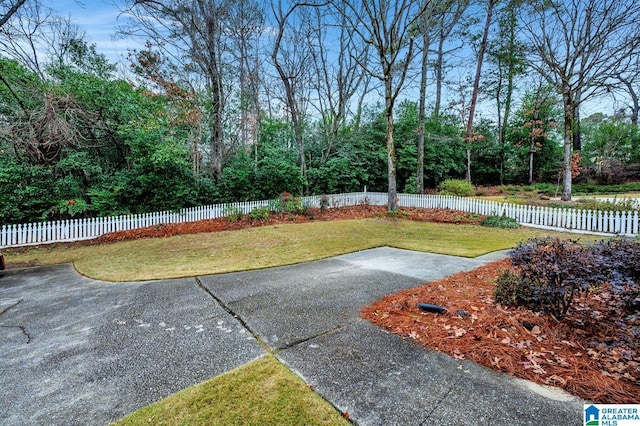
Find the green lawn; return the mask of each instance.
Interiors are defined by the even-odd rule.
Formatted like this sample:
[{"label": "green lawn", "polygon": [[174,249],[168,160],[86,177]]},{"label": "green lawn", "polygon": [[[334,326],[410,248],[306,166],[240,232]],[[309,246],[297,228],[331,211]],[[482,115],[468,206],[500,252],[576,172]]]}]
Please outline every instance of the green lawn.
[{"label": "green lawn", "polygon": [[117,426],[150,425],[158,426],[166,425],[249,425],[350,425],[336,409],[314,392],[299,378],[272,356],[266,356],[240,368],[179,392],[166,399],[137,411],[117,422]]},{"label": "green lawn", "polygon": [[388,246],[419,251],[474,257],[497,250],[513,247],[519,242],[535,236],[563,234],[522,227],[516,231],[470,225],[456,225],[415,222],[401,219],[373,218],[367,219],[287,224],[213,233],[204,233],[161,238],[128,241],[99,245],[54,245],[4,251],[8,265],[43,265],[73,262],[77,270],[84,275],[106,281],[130,281],[185,277],[255,269],[310,261],[370,248]]}]

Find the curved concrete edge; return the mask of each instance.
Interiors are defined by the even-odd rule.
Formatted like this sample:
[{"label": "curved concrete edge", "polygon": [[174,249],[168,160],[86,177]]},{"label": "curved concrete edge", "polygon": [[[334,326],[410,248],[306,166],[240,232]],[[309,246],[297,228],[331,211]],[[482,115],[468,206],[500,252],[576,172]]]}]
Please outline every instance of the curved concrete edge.
[{"label": "curved concrete edge", "polygon": [[476,260],[483,261],[488,263],[500,260],[506,258],[509,254],[512,249],[507,249],[505,250],[500,250],[488,253],[474,258]]}]

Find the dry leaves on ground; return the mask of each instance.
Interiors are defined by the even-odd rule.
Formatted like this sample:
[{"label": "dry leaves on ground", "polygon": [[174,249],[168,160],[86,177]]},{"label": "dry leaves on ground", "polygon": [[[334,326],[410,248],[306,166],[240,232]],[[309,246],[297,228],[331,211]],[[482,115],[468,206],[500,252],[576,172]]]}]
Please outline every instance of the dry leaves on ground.
[{"label": "dry leaves on ground", "polygon": [[[587,299],[581,299],[563,322],[559,323],[550,317],[519,308],[506,308],[496,304],[492,297],[495,279],[507,268],[511,267],[509,260],[505,259],[465,273],[460,273],[436,282],[385,297],[362,311],[363,318],[432,349],[446,353],[457,359],[468,359],[493,369],[547,385],[556,386],[582,398],[599,403],[640,403],[640,353],[637,339],[624,322],[622,314],[609,311],[607,300],[612,296],[605,286]],[[448,310],[441,315],[418,310],[417,303],[427,303],[443,306]]]}]

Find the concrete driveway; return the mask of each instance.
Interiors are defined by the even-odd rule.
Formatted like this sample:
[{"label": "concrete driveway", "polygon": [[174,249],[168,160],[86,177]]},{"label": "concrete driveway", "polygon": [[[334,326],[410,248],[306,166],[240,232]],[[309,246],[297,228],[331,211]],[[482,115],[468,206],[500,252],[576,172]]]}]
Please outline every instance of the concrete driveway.
[{"label": "concrete driveway", "polygon": [[105,424],[182,389],[242,365],[268,353],[256,340],[258,336],[276,356],[355,422],[362,425],[478,424],[545,424],[556,425],[582,424],[582,401],[561,395],[550,398],[532,390],[527,384],[476,365],[428,351],[359,319],[359,309],[384,295],[479,266],[497,256],[469,259],[381,248],[293,266],[238,273],[184,279],[133,283],[104,283],[81,277],[71,265],[0,272],[0,401],[0,423],[8,425],[41,424]]}]

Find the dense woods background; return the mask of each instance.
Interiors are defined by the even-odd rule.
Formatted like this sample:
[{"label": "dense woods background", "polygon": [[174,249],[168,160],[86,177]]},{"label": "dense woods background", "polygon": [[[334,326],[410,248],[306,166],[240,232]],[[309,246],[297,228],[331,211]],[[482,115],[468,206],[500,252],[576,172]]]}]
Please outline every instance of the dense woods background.
[{"label": "dense woods background", "polygon": [[640,3],[609,0],[526,1],[518,0],[386,0],[303,2],[240,0],[125,0],[113,3],[127,18],[113,34],[144,48],[132,49],[126,59],[114,60],[97,51],[69,17],[61,17],[37,0],[0,1],[0,224],[80,216],[138,213],[212,203],[272,198],[285,190],[293,194],[333,193],[358,190],[389,191],[390,209],[397,191],[415,193],[434,189],[447,178],[465,178],[478,186],[546,182],[562,185],[564,199],[571,199],[571,182],[619,183],[640,178],[640,132],[638,128],[640,77],[639,46]]}]

